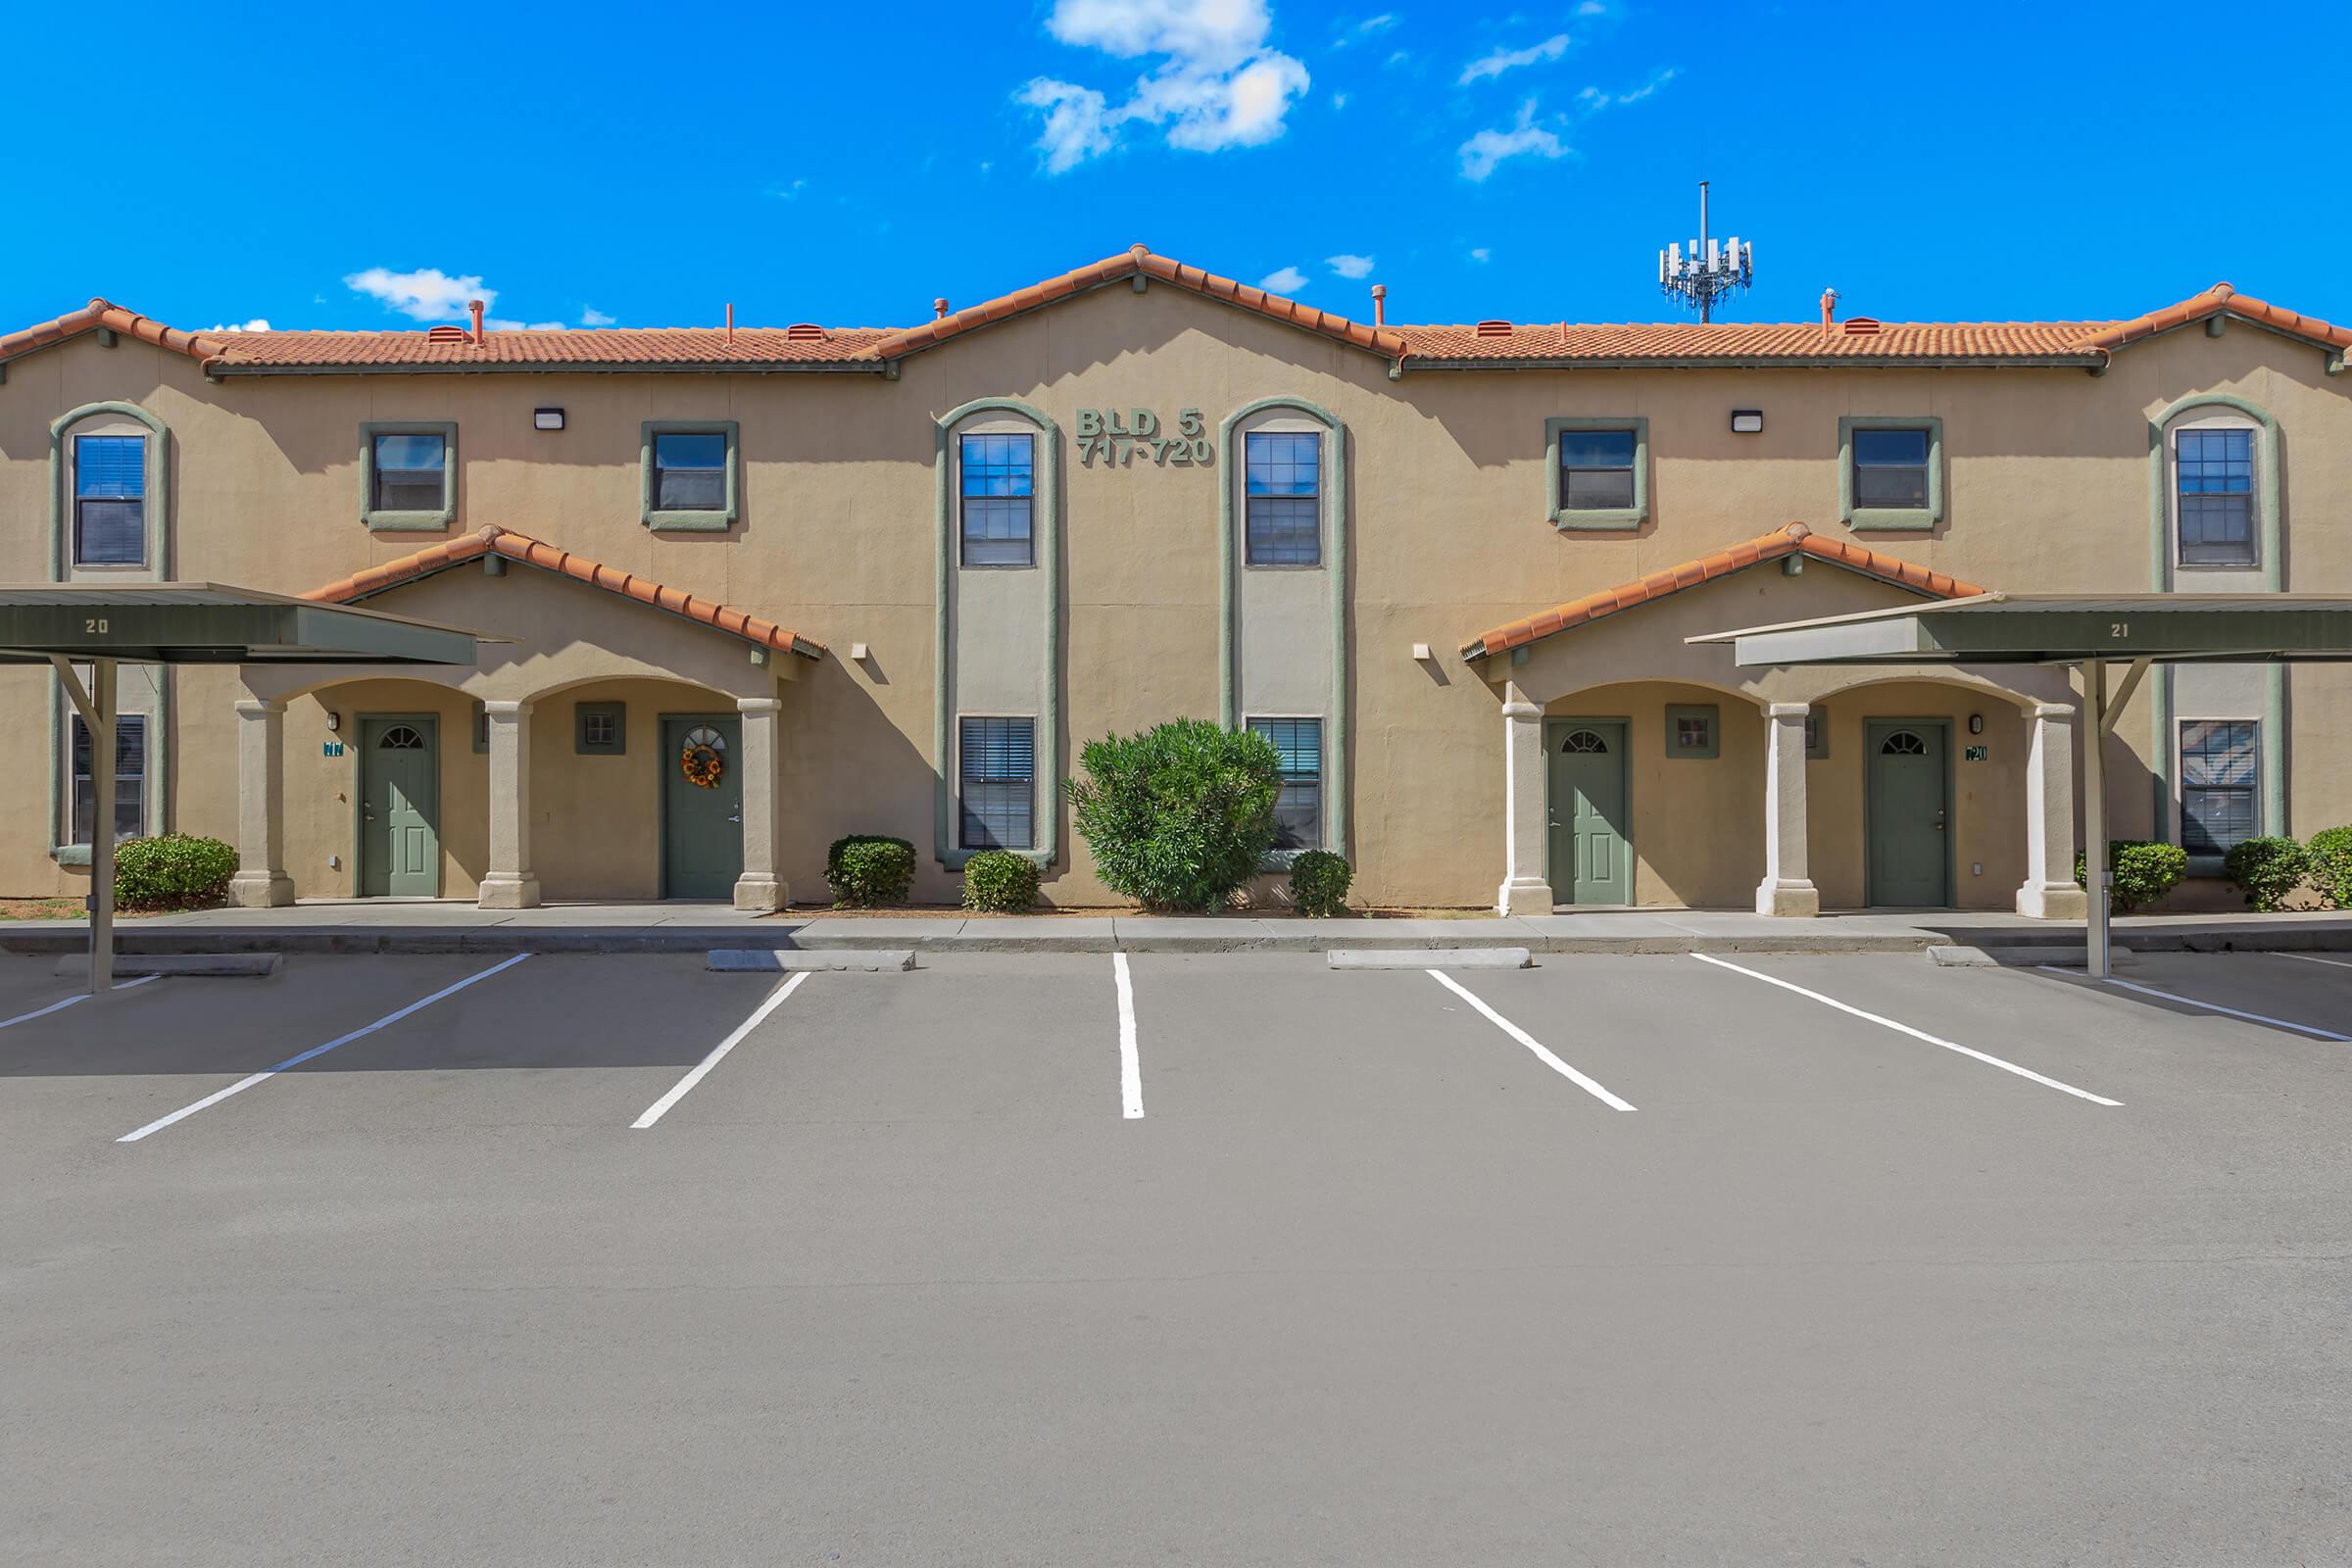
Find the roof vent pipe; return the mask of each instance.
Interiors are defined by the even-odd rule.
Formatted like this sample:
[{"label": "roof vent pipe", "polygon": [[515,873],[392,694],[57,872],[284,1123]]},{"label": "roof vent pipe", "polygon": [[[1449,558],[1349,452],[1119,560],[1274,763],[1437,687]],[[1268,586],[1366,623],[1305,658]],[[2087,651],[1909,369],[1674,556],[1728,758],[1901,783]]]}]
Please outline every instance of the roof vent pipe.
[{"label": "roof vent pipe", "polygon": [[1822,331],[1826,336],[1834,329],[1834,311],[1839,297],[1838,291],[1833,287],[1825,290],[1820,299]]},{"label": "roof vent pipe", "polygon": [[735,330],[734,308],[732,302],[728,302],[725,308],[725,341],[731,348],[735,341]]},{"label": "roof vent pipe", "polygon": [[468,305],[471,320],[471,339],[478,346],[484,342],[484,321],[485,302],[480,299],[472,299]]},{"label": "roof vent pipe", "polygon": [[1387,291],[1385,284],[1374,284],[1370,290],[1374,308],[1374,322],[1376,326],[1385,325],[1385,302]]},{"label": "roof vent pipe", "polygon": [[934,301],[935,318],[944,319],[949,313],[950,302],[947,297],[937,297]]}]

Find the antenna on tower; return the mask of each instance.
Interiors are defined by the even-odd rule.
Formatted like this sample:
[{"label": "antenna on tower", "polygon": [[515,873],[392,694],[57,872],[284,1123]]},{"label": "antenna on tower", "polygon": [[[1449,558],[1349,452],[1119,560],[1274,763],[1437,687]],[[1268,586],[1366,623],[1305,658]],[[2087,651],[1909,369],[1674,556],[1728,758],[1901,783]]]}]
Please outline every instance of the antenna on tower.
[{"label": "antenna on tower", "polygon": [[1688,257],[1679,243],[1658,252],[1659,283],[1663,292],[1687,308],[1696,307],[1702,322],[1711,321],[1716,301],[1752,285],[1752,243],[1743,242],[1736,236],[1719,243],[1709,231],[1708,201],[1709,181],[1700,181],[1700,234],[1690,241]]}]

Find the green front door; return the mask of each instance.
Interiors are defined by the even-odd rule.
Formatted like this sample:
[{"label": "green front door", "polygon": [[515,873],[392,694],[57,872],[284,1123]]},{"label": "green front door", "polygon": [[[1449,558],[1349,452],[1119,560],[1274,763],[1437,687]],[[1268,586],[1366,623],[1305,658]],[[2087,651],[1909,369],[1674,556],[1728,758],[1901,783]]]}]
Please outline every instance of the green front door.
[{"label": "green front door", "polygon": [[1624,720],[1557,720],[1547,725],[1550,801],[1549,828],[1549,874],[1555,897],[1574,905],[1630,905],[1633,901],[1633,870],[1628,805],[1627,726]]},{"label": "green front door", "polygon": [[438,795],[437,721],[429,716],[364,717],[361,724],[361,794],[358,854],[359,889],[362,896],[437,896],[440,891],[440,857],[437,826]]},{"label": "green front door", "polygon": [[1866,725],[1868,903],[1875,906],[1938,906],[1949,905],[1947,732],[1941,721],[1873,720]]},{"label": "green front door", "polygon": [[[664,715],[659,760],[662,768],[662,897],[678,899],[730,899],[742,869],[741,729],[739,716],[703,717]],[[689,753],[707,782],[711,760],[717,763],[715,781],[699,783],[687,773]]]}]

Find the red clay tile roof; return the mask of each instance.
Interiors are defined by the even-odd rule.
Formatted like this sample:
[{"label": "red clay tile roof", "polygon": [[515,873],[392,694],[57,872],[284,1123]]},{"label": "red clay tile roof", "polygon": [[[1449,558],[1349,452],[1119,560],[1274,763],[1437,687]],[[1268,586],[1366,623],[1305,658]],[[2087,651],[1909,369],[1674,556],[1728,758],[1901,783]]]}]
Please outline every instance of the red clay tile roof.
[{"label": "red clay tile roof", "polygon": [[508,529],[488,525],[480,530],[368,568],[298,596],[304,600],[333,604],[351,603],[494,553],[654,607],[739,637],[761,648],[819,660],[825,646],[758,616],[672,589]]},{"label": "red clay tile roof", "polygon": [[288,331],[196,334],[172,329],[106,301],[0,339],[0,362],[104,325],[199,359],[213,375],[386,370],[492,371],[577,368],[627,370],[886,370],[899,360],[999,321],[1129,278],[1156,280],[1388,358],[1404,368],[1464,368],[1541,366],[1814,366],[1859,364],[2104,365],[2117,348],[2223,313],[2332,349],[2352,351],[2352,329],[2267,304],[2221,283],[2185,301],[2130,320],[1883,322],[1864,332],[1857,321],[1758,323],[1523,323],[1366,325],[1177,262],[1139,245],[1126,252],[913,327],[592,328],[489,332],[479,345],[459,331]]},{"label": "red clay tile roof", "polygon": [[1598,591],[1491,629],[1462,645],[1465,659],[1489,657],[1784,557],[1802,554],[1928,596],[1948,599],[1973,597],[1986,590],[1846,540],[1823,538],[1800,522],[1619,586]]}]

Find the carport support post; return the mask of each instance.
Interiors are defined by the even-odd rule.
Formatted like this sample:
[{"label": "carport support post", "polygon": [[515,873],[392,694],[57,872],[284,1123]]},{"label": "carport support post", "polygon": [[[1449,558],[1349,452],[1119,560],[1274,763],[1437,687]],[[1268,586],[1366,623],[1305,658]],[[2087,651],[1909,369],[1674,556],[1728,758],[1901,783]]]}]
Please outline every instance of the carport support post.
[{"label": "carport support post", "polygon": [[2016,897],[2016,911],[2031,918],[2070,920],[2087,915],[2087,894],[2074,882],[2074,708],[2061,704],[2037,704],[2033,710],[2026,784],[2028,874]]},{"label": "carport support post", "polygon": [[1550,808],[1542,705],[1532,702],[1516,682],[1506,682],[1501,711],[1504,718],[1506,806],[1506,875],[1498,893],[1496,911],[1503,916],[1549,915],[1554,907],[1554,892],[1545,875],[1546,841]]},{"label": "carport support post", "polygon": [[1766,708],[1768,750],[1766,766],[1765,869],[1755,897],[1759,915],[1809,917],[1820,913],[1819,894],[1809,875],[1805,725],[1809,705],[1775,703]]},{"label": "carport support post", "polygon": [[772,912],[785,906],[787,892],[778,874],[779,788],[781,701],[773,697],[738,698],[743,751],[741,792],[743,869],[734,888],[733,904],[739,911]]},{"label": "carport support post", "polygon": [[229,900],[239,906],[258,907],[293,905],[294,887],[283,865],[282,784],[282,719],[285,705],[280,701],[249,698],[237,700],[239,787],[238,839],[239,868],[229,883]]},{"label": "carport support post", "polygon": [[114,961],[115,852],[114,834],[117,760],[117,660],[103,656],[92,660],[92,688],[85,691],[68,659],[52,654],[50,661],[90,737],[93,803],[91,829],[91,859],[89,994],[102,995],[111,990]]},{"label": "carport support post", "polygon": [[2086,721],[2083,749],[2083,808],[2087,900],[2086,945],[2087,972],[2092,978],[2104,979],[2110,976],[2110,892],[2113,876],[2108,864],[2103,751],[2109,726],[2107,720],[2106,662],[2093,658],[2082,664]]},{"label": "carport support post", "polygon": [[489,863],[478,890],[478,906],[492,910],[537,907],[541,902],[538,882],[530,867],[529,731],[530,702],[486,701],[489,760]]}]

